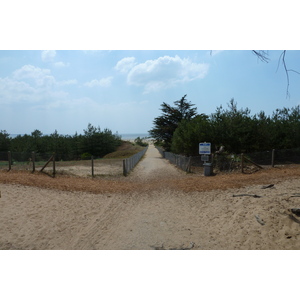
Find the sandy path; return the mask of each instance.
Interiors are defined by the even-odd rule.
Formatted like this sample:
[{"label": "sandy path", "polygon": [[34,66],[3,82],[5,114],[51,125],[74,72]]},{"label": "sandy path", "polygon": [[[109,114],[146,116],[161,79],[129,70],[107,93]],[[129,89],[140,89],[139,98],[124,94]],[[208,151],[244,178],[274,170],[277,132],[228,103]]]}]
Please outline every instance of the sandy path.
[{"label": "sandy path", "polygon": [[130,178],[134,181],[140,180],[143,181],[147,181],[152,179],[165,178],[176,178],[181,177],[186,173],[176,168],[173,164],[172,166],[167,160],[163,159],[158,150],[151,144],[148,149],[143,158],[134,169],[130,174]]},{"label": "sandy path", "polygon": [[[186,174],[161,158],[157,150],[151,145],[144,158],[128,177],[114,181],[78,179],[74,182],[78,185],[79,181],[85,183],[120,186],[125,185],[121,190],[106,189],[94,193],[79,191],[75,192],[58,190],[53,184],[62,181],[71,183],[73,179],[64,179],[27,175],[31,181],[42,179],[43,188],[9,183],[0,183],[1,196],[0,201],[0,249],[178,249],[189,248],[192,244],[194,249],[300,249],[300,219],[296,215],[292,220],[290,208],[300,207],[299,175],[289,178],[281,179],[275,174],[286,174],[284,170],[276,170],[247,176],[246,178],[259,178],[259,183],[233,189],[202,191],[185,189],[184,186],[196,186],[197,182],[206,185],[205,181],[217,187],[231,176],[195,177]],[[274,187],[266,189],[261,188],[264,183],[273,183]],[[257,215],[264,220],[265,226],[258,223],[255,217]],[[259,195],[260,197],[243,196],[232,197],[237,194]],[[176,187],[170,184],[172,180],[178,183]],[[288,171],[298,174],[296,168]],[[131,188],[125,189],[126,183]]]}]

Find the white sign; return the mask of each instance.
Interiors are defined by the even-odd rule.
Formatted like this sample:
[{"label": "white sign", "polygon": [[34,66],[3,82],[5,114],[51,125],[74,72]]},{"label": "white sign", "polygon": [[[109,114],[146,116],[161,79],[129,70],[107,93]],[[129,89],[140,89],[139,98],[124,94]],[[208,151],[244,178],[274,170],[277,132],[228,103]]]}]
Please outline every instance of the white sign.
[{"label": "white sign", "polygon": [[210,155],[211,153],[211,143],[206,143],[207,142],[203,143],[199,143],[199,154],[202,155]]}]

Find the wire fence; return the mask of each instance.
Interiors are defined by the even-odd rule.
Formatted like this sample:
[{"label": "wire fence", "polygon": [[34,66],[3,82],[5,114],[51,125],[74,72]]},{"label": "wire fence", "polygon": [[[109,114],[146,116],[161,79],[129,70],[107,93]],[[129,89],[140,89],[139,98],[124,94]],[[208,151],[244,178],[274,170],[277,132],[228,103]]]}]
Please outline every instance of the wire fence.
[{"label": "wire fence", "polygon": [[[85,177],[108,176],[127,176],[144,155],[148,147],[138,153],[126,159],[106,159],[94,157],[89,157],[88,159],[64,160],[64,154],[55,154],[54,163],[50,163],[44,168],[44,172],[54,175],[56,174]],[[264,167],[291,164],[300,164],[300,147],[293,149],[273,149],[269,151],[265,151],[249,153],[244,154],[245,161],[242,165],[242,158],[241,154],[234,154],[224,153],[216,154],[210,158],[214,169],[223,172],[241,171],[245,167],[254,168],[253,163]],[[52,156],[54,153],[17,152],[0,152],[0,171],[19,170],[33,172],[41,170]],[[191,156],[189,157],[172,153],[173,152],[165,152],[161,147],[156,147],[162,156],[181,169],[186,172],[197,173],[203,172],[203,166],[204,162],[201,160],[201,156]]]},{"label": "wire fence", "polygon": [[147,147],[138,153],[130,157],[123,160],[123,175],[126,176],[129,174],[129,173],[137,164],[144,155],[146,152],[148,148],[148,145]]},{"label": "wire fence", "polygon": [[58,174],[63,175],[78,176],[82,177],[111,176],[122,175],[127,176],[129,172],[133,169],[147,151],[148,146],[141,151],[131,157],[124,159],[109,159],[105,158],[89,157],[86,159],[68,160],[64,160],[64,155],[55,153],[16,152],[0,152],[0,170],[8,170],[6,171],[14,170],[35,172],[36,171],[43,171],[52,175]]},{"label": "wire fence", "polygon": [[264,165],[268,165],[272,163],[272,153],[273,151],[274,159],[274,164],[299,164],[300,162],[300,148],[296,148],[292,149],[275,149],[268,151],[249,153],[244,154],[247,156],[252,160],[259,164]]},{"label": "wire fence", "polygon": [[[109,176],[123,176],[123,159],[112,159],[93,157],[88,157],[87,159],[63,160],[62,157],[66,157],[62,154],[26,152],[0,152],[0,171],[8,171],[13,170],[17,171],[40,172],[43,168],[43,172],[53,176],[56,174],[62,175],[84,177]],[[46,165],[47,161],[50,163]]]},{"label": "wire fence", "polygon": [[[269,151],[263,151],[259,152],[247,153],[243,154],[245,160],[243,160],[241,154],[231,154],[226,152],[212,155],[210,158],[214,169],[224,172],[241,171],[245,168],[253,169],[257,165],[266,167],[271,166],[293,164],[300,164],[300,148],[296,148],[294,149],[273,149]],[[189,157],[176,154],[170,152],[166,152],[160,147],[156,147],[162,156],[164,158],[168,160],[173,164],[185,171],[194,173],[203,172],[203,168],[205,162],[201,160],[201,156],[189,156]]]}]

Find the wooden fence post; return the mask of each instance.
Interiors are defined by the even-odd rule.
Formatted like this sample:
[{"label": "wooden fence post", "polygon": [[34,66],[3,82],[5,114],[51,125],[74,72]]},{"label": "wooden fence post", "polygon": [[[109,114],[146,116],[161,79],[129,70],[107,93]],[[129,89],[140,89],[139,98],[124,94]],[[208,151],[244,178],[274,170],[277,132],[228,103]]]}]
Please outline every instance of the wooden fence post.
[{"label": "wooden fence post", "polygon": [[275,153],[275,149],[273,149],[272,152],[272,157],[271,166],[274,167]]},{"label": "wooden fence post", "polygon": [[32,155],[32,173],[35,172],[35,153],[33,150]]},{"label": "wooden fence post", "polygon": [[126,167],[126,159],[124,159],[123,162],[123,175],[126,176],[127,176]]},{"label": "wooden fence post", "polygon": [[188,162],[186,172],[191,173],[191,157],[190,155]]},{"label": "wooden fence post", "polygon": [[91,156],[91,160],[92,174],[92,178],[94,178],[94,160],[93,156]]},{"label": "wooden fence post", "polygon": [[8,171],[12,170],[11,169],[12,162],[11,151],[8,151]]},{"label": "wooden fence post", "polygon": [[53,176],[54,178],[56,173],[55,164],[55,153],[53,153],[53,159],[52,157],[53,165]]},{"label": "wooden fence post", "polygon": [[243,174],[244,164],[244,155],[245,154],[241,153],[241,166],[242,172]]}]

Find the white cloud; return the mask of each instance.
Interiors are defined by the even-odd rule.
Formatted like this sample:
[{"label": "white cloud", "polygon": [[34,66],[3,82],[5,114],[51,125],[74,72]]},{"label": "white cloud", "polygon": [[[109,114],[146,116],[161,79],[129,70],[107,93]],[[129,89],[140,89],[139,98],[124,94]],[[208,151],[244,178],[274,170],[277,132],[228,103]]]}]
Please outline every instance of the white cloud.
[{"label": "white cloud", "polygon": [[41,57],[44,62],[52,62],[54,59],[56,55],[56,51],[54,50],[44,50],[46,51],[42,51]]},{"label": "white cloud", "polygon": [[60,61],[61,62],[55,62],[53,63],[54,67],[59,68],[65,67],[69,66],[69,63],[65,63]]},{"label": "white cloud", "polygon": [[52,72],[48,69],[42,69],[38,67],[36,67],[32,65],[24,65],[23,67],[13,72],[13,74],[14,78],[18,79],[29,78],[36,78],[50,74]]},{"label": "white cloud", "polygon": [[52,72],[48,69],[41,69],[41,68],[30,65],[26,65],[21,68],[13,72],[13,78],[17,80],[28,80],[29,83],[33,83],[38,86],[43,87],[52,87],[56,82],[54,77],[50,74]]},{"label": "white cloud", "polygon": [[77,80],[73,79],[72,80],[56,81],[56,79],[51,75],[51,71],[48,69],[41,69],[41,68],[30,65],[26,65],[21,68],[13,72],[13,78],[18,81],[23,80],[32,85],[35,85],[39,87],[50,88],[56,86],[61,86],[68,85],[77,84]]},{"label": "white cloud", "polygon": [[126,73],[130,71],[136,64],[135,61],[135,57],[126,57],[119,61],[118,62],[115,67],[116,70],[122,73]]},{"label": "white cloud", "polygon": [[34,102],[46,100],[50,100],[61,99],[67,96],[69,94],[60,87],[77,84],[77,80],[73,79],[71,80],[57,81],[49,69],[43,69],[30,65],[26,65],[13,72],[11,76],[4,78],[0,78],[0,102],[3,103],[20,102],[18,101],[27,102]]},{"label": "white cloud", "polygon": [[131,85],[144,86],[145,93],[158,90],[172,87],[178,84],[191,81],[205,77],[208,71],[209,66],[208,64],[194,63],[188,58],[181,59],[177,54],[175,57],[166,56],[157,58],[156,60],[149,60],[143,63],[134,66],[129,72],[127,78],[127,83]]},{"label": "white cloud", "polygon": [[113,77],[110,76],[110,77],[103,78],[99,80],[95,79],[89,82],[87,82],[83,85],[90,87],[100,86],[103,87],[107,87],[111,86],[111,84]]},{"label": "white cloud", "polygon": [[37,93],[36,89],[32,87],[28,84],[24,82],[20,82],[13,79],[7,78],[0,78],[0,103],[5,104],[3,103],[17,102],[21,100],[30,101],[36,101],[37,99]]}]

